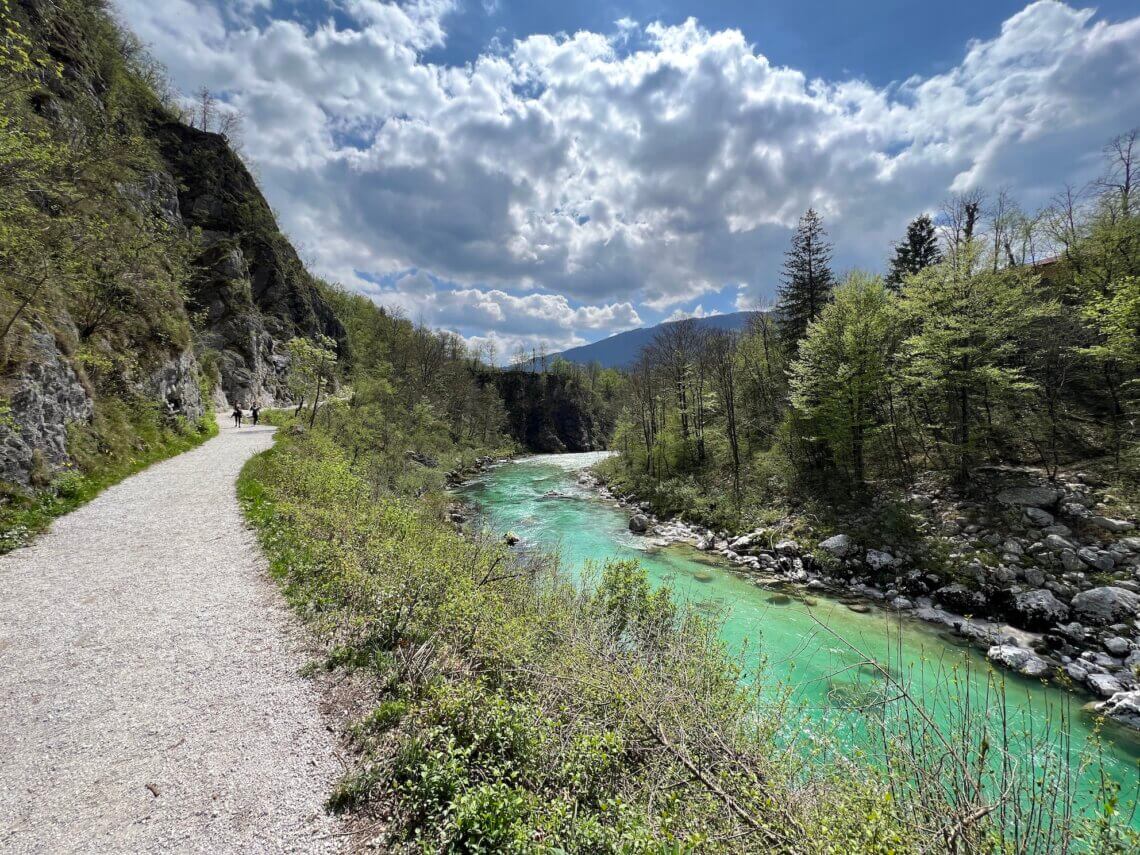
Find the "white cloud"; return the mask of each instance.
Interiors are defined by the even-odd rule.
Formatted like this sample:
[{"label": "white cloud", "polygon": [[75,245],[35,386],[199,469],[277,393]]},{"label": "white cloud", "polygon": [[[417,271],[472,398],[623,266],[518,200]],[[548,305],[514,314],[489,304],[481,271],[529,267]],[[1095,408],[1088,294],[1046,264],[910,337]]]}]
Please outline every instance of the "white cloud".
[{"label": "white cloud", "polygon": [[677,309],[665,319],[668,322],[692,318],[702,318],[711,317],[723,314],[720,310],[715,309],[707,310],[699,303],[696,307],[690,310]]},{"label": "white cloud", "polygon": [[564,340],[618,329],[640,310],[663,313],[739,282],[737,306],[770,300],[791,225],[810,204],[822,211],[836,246],[836,266],[880,266],[909,219],[956,189],[1007,184],[1031,208],[1066,182],[1088,179],[1102,142],[1136,121],[1140,107],[1140,17],[1112,24],[1054,0],[1036,2],[1005,22],[996,38],[970,43],[956,68],[880,89],[858,80],[813,82],[794,68],[776,67],[737,30],[710,32],[693,19],[674,27],[620,20],[613,34],[533,35],[460,68],[425,63],[423,52],[444,43],[451,0],[338,0],[349,21],[251,23],[249,3],[117,0],[120,10],[188,91],[205,82],[249,116],[245,144],[287,229],[312,252],[321,271],[358,284],[357,270],[381,277],[416,268],[460,285],[398,290],[410,314],[506,336],[533,322]]}]

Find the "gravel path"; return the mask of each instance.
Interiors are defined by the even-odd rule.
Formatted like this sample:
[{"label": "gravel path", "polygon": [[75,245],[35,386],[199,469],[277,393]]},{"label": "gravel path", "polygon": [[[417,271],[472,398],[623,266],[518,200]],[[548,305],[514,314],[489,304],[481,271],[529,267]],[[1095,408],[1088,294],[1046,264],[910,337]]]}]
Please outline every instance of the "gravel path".
[{"label": "gravel path", "polygon": [[241,515],[233,484],[244,461],[271,444],[271,428],[223,428],[220,435],[194,450],[133,476],[62,519],[33,545],[0,558],[0,852],[265,852],[334,850],[336,825],[321,808],[339,769],[314,689],[299,676],[302,637],[266,572],[265,562]]}]

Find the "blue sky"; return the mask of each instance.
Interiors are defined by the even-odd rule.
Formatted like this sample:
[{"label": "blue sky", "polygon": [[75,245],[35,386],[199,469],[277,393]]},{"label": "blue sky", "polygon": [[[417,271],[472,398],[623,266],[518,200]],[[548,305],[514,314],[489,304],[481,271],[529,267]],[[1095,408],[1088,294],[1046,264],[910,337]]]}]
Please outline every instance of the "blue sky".
[{"label": "blue sky", "polygon": [[[694,2],[690,0],[623,0],[619,2],[522,2],[470,0],[445,19],[449,37],[446,45],[429,53],[427,59],[455,64],[474,60],[496,37],[505,42],[536,33],[572,32],[582,29],[604,32],[621,18],[679,24],[692,15],[711,30],[738,28],[775,63],[799,68],[809,76],[830,79],[859,77],[881,86],[910,76],[944,72],[958,62],[969,39],[995,37],[1004,21],[1027,5],[1017,0],[962,0],[952,3],[918,2],[912,0],[730,0],[726,2]],[[1110,0],[1093,4],[1103,19],[1118,20],[1134,16],[1140,6],[1135,0]]]},{"label": "blue sky", "polygon": [[1028,5],[1012,2],[697,2],[636,0],[550,3],[497,0],[114,0],[117,7],[187,93],[207,84],[246,117],[245,150],[285,228],[316,270],[430,325],[456,330],[476,346],[493,345],[500,360],[519,346],[556,350],[677,315],[731,310],[771,303],[790,229],[809,204],[821,211],[835,243],[836,267],[881,267],[908,220],[961,189],[1006,189],[1031,212],[1067,183],[1084,184],[1098,172],[1101,145],[1140,120],[1140,4],[1115,0],[1091,8],[1046,0]]}]

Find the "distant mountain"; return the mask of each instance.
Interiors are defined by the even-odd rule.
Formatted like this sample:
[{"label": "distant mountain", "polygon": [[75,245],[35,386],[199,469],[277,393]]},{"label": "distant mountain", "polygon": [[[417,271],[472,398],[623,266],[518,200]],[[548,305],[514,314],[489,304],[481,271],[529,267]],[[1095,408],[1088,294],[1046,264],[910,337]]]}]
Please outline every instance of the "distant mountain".
[{"label": "distant mountain", "polygon": [[[567,350],[553,355],[571,362],[585,365],[596,362],[607,368],[627,368],[636,361],[642,349],[651,343],[662,328],[671,325],[674,321],[624,332],[596,342]],[[731,330],[735,331],[744,329],[754,312],[739,312],[696,319],[699,328]]]}]

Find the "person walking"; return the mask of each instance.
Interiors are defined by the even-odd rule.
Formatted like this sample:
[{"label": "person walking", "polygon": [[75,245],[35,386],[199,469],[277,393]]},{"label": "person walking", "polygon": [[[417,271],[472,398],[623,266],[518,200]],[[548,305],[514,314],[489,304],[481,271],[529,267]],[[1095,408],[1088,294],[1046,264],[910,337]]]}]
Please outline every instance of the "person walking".
[{"label": "person walking", "polygon": [[242,425],[243,413],[240,404],[235,404],[233,408],[232,416],[235,428],[240,428]]},{"label": "person walking", "polygon": [[256,403],[251,404],[250,411],[252,419],[252,424],[256,427],[259,423],[259,414],[261,408],[259,404],[255,402]]}]

